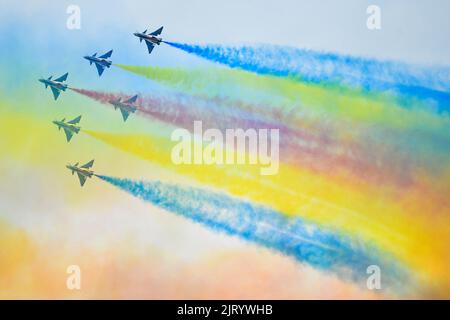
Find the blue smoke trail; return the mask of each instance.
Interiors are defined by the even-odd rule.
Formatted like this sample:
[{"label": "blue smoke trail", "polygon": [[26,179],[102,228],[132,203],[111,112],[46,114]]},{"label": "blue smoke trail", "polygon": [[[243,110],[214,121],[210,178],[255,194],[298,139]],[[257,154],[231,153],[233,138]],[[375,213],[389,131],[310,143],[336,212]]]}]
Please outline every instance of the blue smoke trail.
[{"label": "blue smoke trail", "polygon": [[432,109],[438,112],[448,112],[450,108],[450,68],[442,67],[434,67],[426,68],[393,61],[380,61],[330,53],[324,53],[315,51],[282,46],[266,45],[244,46],[194,45],[170,42],[164,42],[184,51],[233,68],[237,68],[260,74],[286,77],[314,83],[333,83],[358,88],[369,91],[379,91],[392,93],[406,104],[405,97],[413,97],[424,100],[430,103]]},{"label": "blue smoke trail", "polygon": [[387,284],[384,288],[398,289],[401,285],[403,289],[409,278],[407,271],[386,254],[382,255],[374,248],[356,240],[319,229],[299,218],[288,218],[267,207],[257,205],[222,194],[199,189],[168,184],[157,181],[147,182],[116,178],[109,176],[98,175],[97,177],[139,198],[215,230],[239,237],[296,258],[297,260],[322,270],[329,270],[345,278],[364,285],[367,278],[366,270],[369,265],[376,264],[383,270],[383,283]]}]

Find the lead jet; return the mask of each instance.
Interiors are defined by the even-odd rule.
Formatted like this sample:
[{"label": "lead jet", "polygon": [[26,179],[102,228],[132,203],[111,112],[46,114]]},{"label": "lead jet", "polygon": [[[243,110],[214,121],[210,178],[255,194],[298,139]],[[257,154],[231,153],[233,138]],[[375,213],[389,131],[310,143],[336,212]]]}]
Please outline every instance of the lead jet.
[{"label": "lead jet", "polygon": [[87,163],[79,167],[78,166],[78,161],[76,164],[72,165],[68,165],[65,167],[72,171],[72,175],[76,172],[78,176],[80,183],[81,186],[83,186],[87,178],[91,178],[94,174],[93,170],[88,170],[93,166],[94,160],[92,160]]},{"label": "lead jet", "polygon": [[111,57],[113,50],[111,50],[106,53],[98,57],[97,58],[97,53],[95,53],[91,56],[84,56],[84,58],[90,62],[91,66],[93,62],[94,63],[97,69],[99,77],[100,76],[101,76],[105,68],[110,68],[112,61],[107,59]]},{"label": "lead jet", "polygon": [[139,39],[141,43],[143,39],[144,40],[147,46],[149,54],[151,53],[155,45],[160,45],[161,41],[162,43],[162,38],[158,37],[161,33],[164,27],[160,27],[160,28],[153,32],[147,34],[147,30],[143,31],[142,33],[138,32],[135,32],[134,35],[139,38]]},{"label": "lead jet", "polygon": [[71,121],[65,122],[65,118],[59,121],[57,120],[53,121],[54,124],[57,125],[60,131],[62,127],[64,131],[66,136],[67,142],[70,142],[71,139],[74,134],[78,134],[81,128],[79,126],[75,126],[80,122],[81,118],[81,115]]},{"label": "lead jet", "polygon": [[124,122],[126,121],[130,113],[134,113],[137,109],[137,105],[133,105],[136,101],[138,95],[134,95],[134,96],[125,101],[121,101],[121,97],[120,97],[116,100],[109,101],[114,107],[115,110],[120,108]]},{"label": "lead jet", "polygon": [[54,100],[55,100],[59,97],[60,91],[65,91],[68,87],[68,85],[62,82],[67,81],[68,73],[67,73],[56,79],[52,80],[52,76],[51,76],[47,79],[39,79],[39,81],[45,85],[45,88],[50,87],[52,91],[54,96]]}]

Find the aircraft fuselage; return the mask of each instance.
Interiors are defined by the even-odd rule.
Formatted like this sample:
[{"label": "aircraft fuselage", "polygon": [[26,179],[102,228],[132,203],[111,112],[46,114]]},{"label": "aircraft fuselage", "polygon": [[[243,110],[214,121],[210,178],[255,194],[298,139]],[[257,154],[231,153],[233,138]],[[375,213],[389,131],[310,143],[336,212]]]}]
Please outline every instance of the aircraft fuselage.
[{"label": "aircraft fuselage", "polygon": [[57,128],[63,128],[73,132],[78,133],[80,129],[80,127],[75,125],[66,123],[67,122],[59,121],[56,120],[52,122],[59,127]]},{"label": "aircraft fuselage", "polygon": [[112,64],[112,61],[108,60],[104,58],[100,58],[91,56],[85,56],[84,58],[91,62],[92,63],[97,63],[105,66],[108,67]]},{"label": "aircraft fuselage", "polygon": [[162,38],[153,35],[141,33],[134,33],[134,35],[142,40],[145,40],[150,42],[154,44],[160,45],[161,41],[162,43]]},{"label": "aircraft fuselage", "polygon": [[131,104],[121,102],[113,101],[111,102],[110,102],[114,107],[116,109],[118,108],[124,110],[128,112],[133,113],[136,111],[137,107]]},{"label": "aircraft fuselage", "polygon": [[55,88],[59,90],[63,90],[63,91],[69,87],[65,84],[64,83],[52,80],[44,79],[40,79],[38,80],[46,85],[46,87],[49,86]]},{"label": "aircraft fuselage", "polygon": [[94,172],[91,170],[83,168],[80,168],[76,166],[70,165],[68,165],[65,167],[72,171],[72,175],[75,172],[80,174],[86,177],[92,177],[93,174],[94,176]]}]

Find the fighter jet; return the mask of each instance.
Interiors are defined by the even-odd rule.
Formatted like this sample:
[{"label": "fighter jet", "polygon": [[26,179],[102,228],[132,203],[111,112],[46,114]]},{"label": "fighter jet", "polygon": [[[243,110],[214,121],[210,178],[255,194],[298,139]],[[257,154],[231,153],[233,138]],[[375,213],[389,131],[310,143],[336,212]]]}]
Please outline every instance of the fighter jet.
[{"label": "fighter jet", "polygon": [[56,79],[52,80],[52,76],[51,76],[47,79],[39,79],[40,82],[44,83],[46,89],[49,85],[53,93],[55,101],[59,97],[60,91],[64,91],[68,88],[67,84],[62,83],[67,80],[68,73],[67,73]]},{"label": "fighter jet", "polygon": [[111,50],[106,53],[98,57],[97,58],[97,53],[95,53],[91,56],[84,56],[85,60],[86,58],[90,63],[91,66],[93,62],[94,63],[97,69],[99,77],[100,76],[101,76],[105,68],[110,68],[112,61],[108,60],[107,59],[111,57],[113,50]]},{"label": "fighter jet", "polygon": [[137,109],[137,105],[133,105],[135,102],[138,96],[134,94],[134,96],[122,102],[120,96],[117,100],[113,100],[109,102],[114,106],[115,111],[118,107],[119,108],[122,114],[124,122],[126,121],[130,113],[134,113]]},{"label": "fighter jet", "polygon": [[140,39],[141,43],[143,39],[144,40],[148,48],[149,55],[151,53],[155,45],[160,45],[161,41],[162,43],[162,38],[158,37],[161,33],[164,27],[160,27],[160,28],[153,32],[147,34],[147,30],[143,31],[142,33],[138,32],[135,32],[134,35]]},{"label": "fighter jet", "polygon": [[81,186],[83,186],[87,178],[91,178],[94,174],[93,170],[88,170],[93,166],[94,160],[92,160],[87,163],[79,167],[78,166],[78,162],[74,165],[70,165],[70,164],[66,166],[68,169],[72,171],[72,175],[76,172],[78,176],[80,183]]},{"label": "fighter jet", "polygon": [[65,118],[60,121],[56,120],[52,122],[56,125],[57,125],[60,131],[62,127],[64,131],[66,136],[67,142],[70,142],[71,139],[74,134],[78,134],[81,128],[79,126],[75,126],[80,122],[81,118],[81,115],[71,121],[65,122]]}]

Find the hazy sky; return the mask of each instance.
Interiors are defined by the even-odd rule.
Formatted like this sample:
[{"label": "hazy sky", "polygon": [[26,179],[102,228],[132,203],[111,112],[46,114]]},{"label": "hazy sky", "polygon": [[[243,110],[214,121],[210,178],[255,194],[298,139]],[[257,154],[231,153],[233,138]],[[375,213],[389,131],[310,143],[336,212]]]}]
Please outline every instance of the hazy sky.
[{"label": "hazy sky", "polygon": [[[146,289],[154,285],[152,281],[142,282],[140,274],[149,274],[150,279],[164,279],[161,289],[173,282],[174,291],[156,292],[157,297],[197,297],[201,281],[214,284],[212,288],[230,288],[230,296],[220,292],[220,297],[258,297],[265,292],[280,297],[301,297],[299,287],[305,296],[348,295],[339,282],[334,291],[332,284],[338,280],[325,277],[277,254],[245,259],[224,266],[228,273],[217,273],[224,280],[215,287],[216,276],[214,268],[229,258],[218,259],[214,255],[219,250],[236,247],[259,248],[237,239],[220,234],[165,212],[98,181],[89,181],[83,189],[63,166],[68,163],[87,161],[95,157],[95,170],[116,176],[186,182],[189,178],[164,170],[153,163],[113,148],[82,134],[68,146],[61,133],[51,124],[51,120],[83,115],[82,127],[108,132],[127,133],[139,130],[152,132],[165,125],[140,117],[132,117],[124,124],[118,113],[73,92],[64,92],[57,102],[37,79],[69,73],[68,84],[72,87],[102,91],[149,95],[171,89],[113,66],[99,78],[96,71],[83,57],[88,54],[103,53],[113,48],[112,62],[133,65],[172,65],[213,64],[205,60],[163,44],[149,55],[146,46],[131,33],[164,26],[163,39],[177,42],[233,44],[250,43],[268,43],[424,64],[441,64],[450,66],[450,18],[450,0],[401,0],[379,1],[353,0],[221,0],[160,0],[98,1],[86,0],[2,0],[0,14],[0,107],[8,117],[4,131],[11,153],[5,152],[0,159],[0,217],[28,230],[36,241],[55,246],[54,256],[59,258],[67,254],[67,248],[105,248],[106,254],[97,255],[100,262],[92,262],[92,269],[101,276],[109,263],[108,254],[116,254],[120,257],[130,249],[137,250],[140,260],[153,263],[161,269],[142,266],[143,271],[131,268],[137,263],[122,264],[132,258],[117,261],[118,268],[104,277],[115,281],[105,289],[137,286]],[[367,6],[375,4],[381,7],[381,30],[371,31],[366,26]],[[68,5],[78,5],[81,11],[81,30],[69,30],[66,26]],[[179,262],[197,259],[212,254],[202,268]],[[179,279],[188,279],[187,289],[179,294]],[[22,130],[22,121],[29,119],[34,131]],[[176,262],[165,263],[157,248]],[[48,276],[38,280],[45,283],[49,280],[58,281],[50,271]],[[236,287],[232,281],[244,277],[243,287]],[[258,274],[250,268],[258,264],[265,267]],[[128,283],[127,273],[136,275],[136,281]],[[247,278],[254,278],[251,288],[247,287]],[[205,288],[205,297],[214,297]],[[240,271],[250,266],[248,274]],[[70,253],[72,258],[78,258],[76,253]],[[30,273],[37,277],[42,273]]]},{"label": "hazy sky", "polygon": [[[306,0],[245,0],[232,0],[222,1],[200,0],[183,1],[177,0],[151,1],[84,1],[80,0],[64,1],[36,1],[32,0],[18,1],[7,0],[2,5],[2,22],[0,26],[5,25],[8,17],[17,23],[19,17],[26,19],[29,25],[33,25],[32,33],[42,28],[42,24],[52,27],[48,30],[64,29],[67,17],[66,9],[69,4],[76,4],[81,8],[82,29],[64,35],[75,38],[79,35],[97,37],[110,37],[119,30],[126,32],[142,31],[147,28],[165,27],[163,36],[170,40],[182,42],[237,43],[264,43],[281,44],[383,58],[390,58],[422,63],[437,63],[450,65],[450,43],[447,38],[450,33],[450,2],[446,0],[403,0],[385,1],[347,0],[343,1],[325,0],[320,1]],[[369,31],[366,26],[367,13],[366,9],[369,4],[375,4],[381,7],[382,30]]]}]

